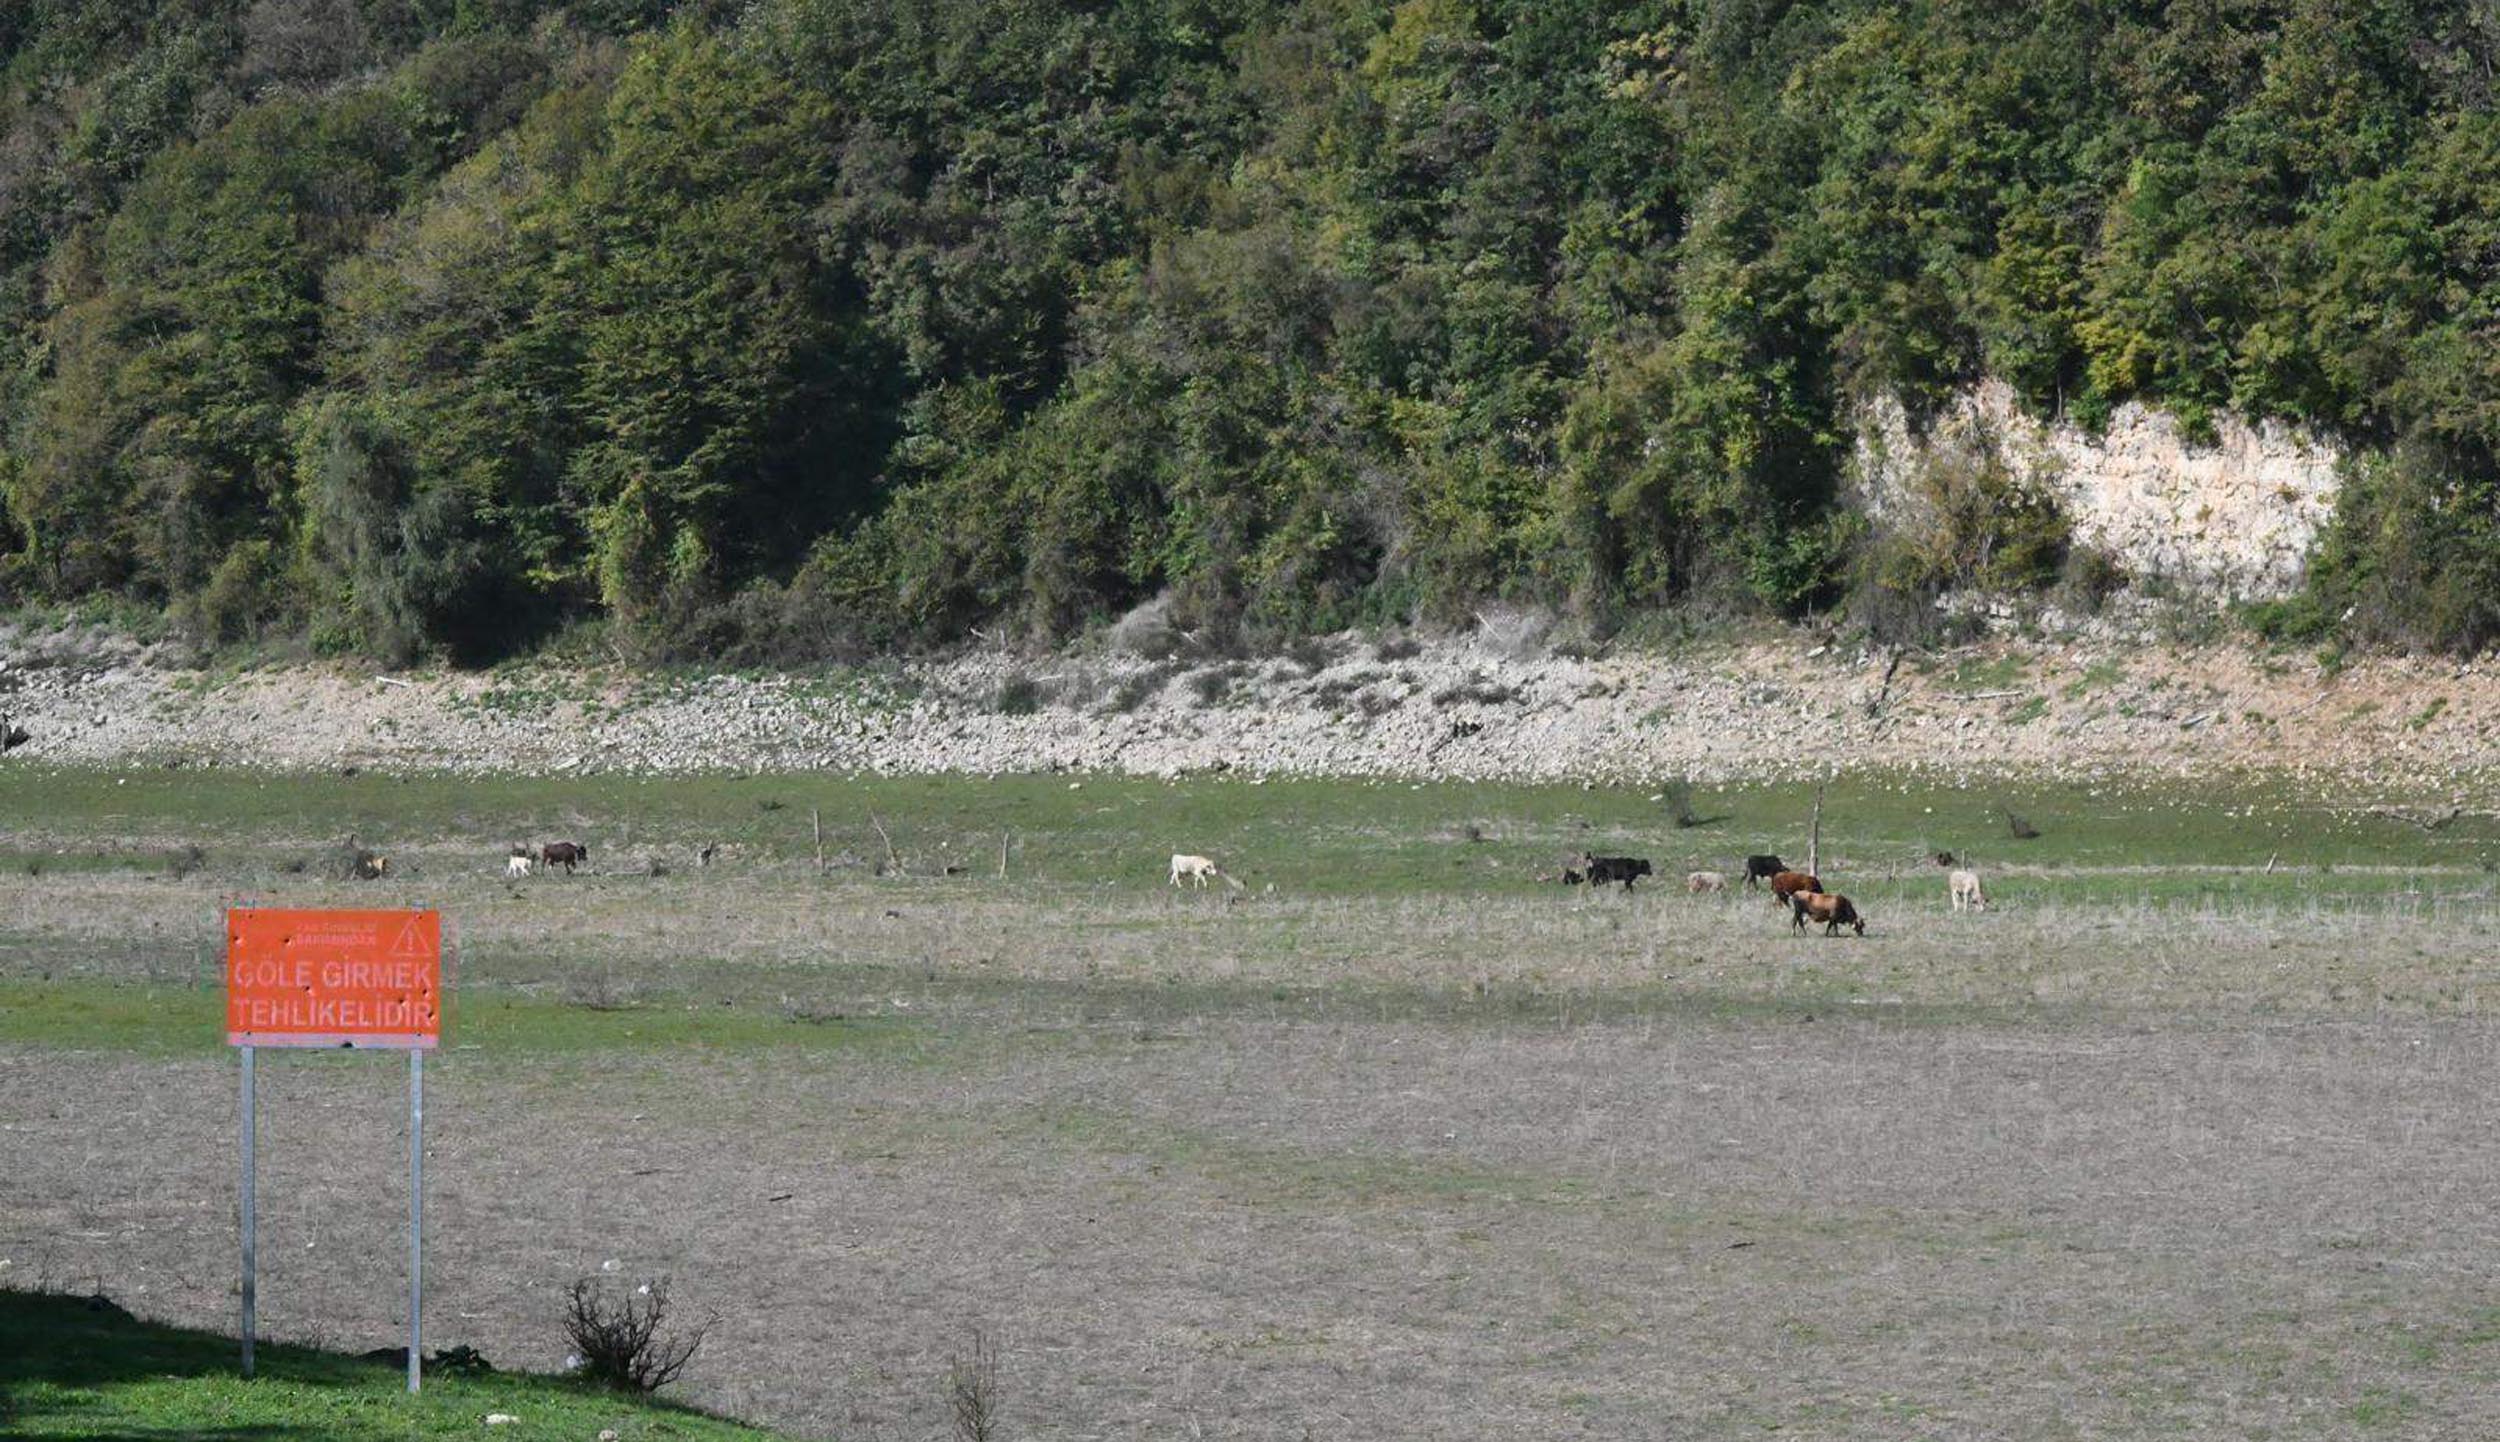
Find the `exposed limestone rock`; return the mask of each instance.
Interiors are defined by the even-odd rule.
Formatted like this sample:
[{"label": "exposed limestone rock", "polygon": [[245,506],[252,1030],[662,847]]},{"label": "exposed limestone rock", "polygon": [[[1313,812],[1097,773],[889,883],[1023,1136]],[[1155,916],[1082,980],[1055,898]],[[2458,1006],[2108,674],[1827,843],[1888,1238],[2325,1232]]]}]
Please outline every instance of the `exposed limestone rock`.
[{"label": "exposed limestone rock", "polygon": [[2132,576],[2169,582],[2223,600],[2276,598],[2298,588],[2312,541],[2334,509],[2340,454],[2331,444],[2290,426],[2221,416],[2212,444],[2191,443],[2170,414],[2131,403],[2119,409],[2102,435],[2025,415],[2009,385],[1988,381],[1955,398],[1921,435],[1913,435],[1901,405],[1887,398],[1862,416],[1856,450],[1857,483],[1869,513],[1899,521],[1916,517],[1916,471],[1941,455],[1992,446],[2018,481],[2055,495],[2080,541],[2106,551]]}]

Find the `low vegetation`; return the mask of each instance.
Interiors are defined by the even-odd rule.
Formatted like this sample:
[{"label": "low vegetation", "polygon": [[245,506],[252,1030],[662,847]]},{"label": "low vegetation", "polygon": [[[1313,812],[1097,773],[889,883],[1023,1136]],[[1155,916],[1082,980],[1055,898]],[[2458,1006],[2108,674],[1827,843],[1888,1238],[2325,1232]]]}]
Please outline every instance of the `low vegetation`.
[{"label": "low vegetation", "polygon": [[[0,1288],[0,1425],[11,1438],[90,1442],[149,1437],[317,1437],[391,1442],[438,1437],[680,1439],[684,1442],[766,1441],[776,1435],[663,1403],[624,1399],[556,1377],[460,1366],[429,1374],[419,1395],[409,1396],[402,1367],[304,1346],[263,1343],[256,1350],[256,1378],[242,1380],[235,1337],[141,1320],[106,1297]],[[509,1419],[488,1431],[482,1424],[495,1415]]]}]

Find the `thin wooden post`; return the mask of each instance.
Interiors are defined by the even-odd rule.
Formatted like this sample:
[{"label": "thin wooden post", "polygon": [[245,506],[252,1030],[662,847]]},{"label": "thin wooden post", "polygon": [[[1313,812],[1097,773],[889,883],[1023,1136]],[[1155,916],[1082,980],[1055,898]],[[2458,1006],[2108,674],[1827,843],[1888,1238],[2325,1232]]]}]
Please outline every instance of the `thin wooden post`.
[{"label": "thin wooden post", "polygon": [[813,835],[815,864],[820,875],[825,874],[826,868],[820,813],[819,807],[810,806],[811,826]]},{"label": "thin wooden post", "polygon": [[1009,848],[1011,832],[1002,831],[1002,835],[999,853],[998,879],[1002,881],[1007,880],[1007,872]]},{"label": "thin wooden post", "polygon": [[1819,846],[1820,820],[1826,783],[1818,783],[1814,796],[1811,817],[1807,873],[1819,877]]},{"label": "thin wooden post", "polygon": [[886,871],[898,873],[901,869],[900,861],[889,835],[874,811],[870,808],[868,815],[884,846],[886,854]]}]

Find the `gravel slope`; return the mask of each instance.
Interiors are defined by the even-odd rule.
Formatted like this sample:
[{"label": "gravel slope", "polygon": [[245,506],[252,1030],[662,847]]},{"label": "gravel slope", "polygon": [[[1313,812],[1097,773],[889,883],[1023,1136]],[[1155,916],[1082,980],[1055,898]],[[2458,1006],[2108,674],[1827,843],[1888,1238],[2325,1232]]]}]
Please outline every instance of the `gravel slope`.
[{"label": "gravel slope", "polygon": [[1793,633],[1750,644],[1578,657],[1516,653],[1480,640],[1441,641],[1411,653],[1344,636],[1295,660],[1160,662],[1100,655],[1026,659],[992,653],[805,674],[666,674],[525,667],[390,676],[332,664],[221,674],[188,669],[124,640],[87,633],[0,630],[0,712],[32,735],[8,764],[194,764],[457,772],[684,772],[763,769],[911,772],[1110,770],[1163,775],[1216,768],[1279,774],[1383,774],[1526,780],[1760,779],[1859,768],[2071,773],[2277,770],[2482,804],[2500,715],[2500,668],[2378,657],[2330,671],[2311,659],[2211,650],[1997,644],[1905,658],[1827,647]]}]

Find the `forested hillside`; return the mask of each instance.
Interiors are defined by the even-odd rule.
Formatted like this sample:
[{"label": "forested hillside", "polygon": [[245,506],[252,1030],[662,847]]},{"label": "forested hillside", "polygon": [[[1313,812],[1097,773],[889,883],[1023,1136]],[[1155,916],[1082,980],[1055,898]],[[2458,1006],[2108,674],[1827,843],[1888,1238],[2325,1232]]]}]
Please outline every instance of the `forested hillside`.
[{"label": "forested hillside", "polygon": [[1491,596],[1533,597],[1603,621],[1676,605],[1764,614],[1922,598],[1946,586],[2047,587],[2087,566],[2035,498],[1967,486],[1942,543],[1874,531],[1840,492],[1857,398],[1890,392],[1917,409],[1984,375],[2086,424],[2124,400],[2303,421],[2363,449],[2305,598],[2274,624],[2470,649],[2500,637],[2500,14],[2467,0],[2201,0],[2003,5],[1822,0],[1101,0],[579,0],[21,0],[0,10],[0,602],[127,595],[216,640],[286,633],[385,658],[491,658],[568,623],[598,622],[633,653],[791,658],[984,635],[1060,636],[1166,591],[1183,625],[1258,638],[1373,619],[1450,617]]}]

